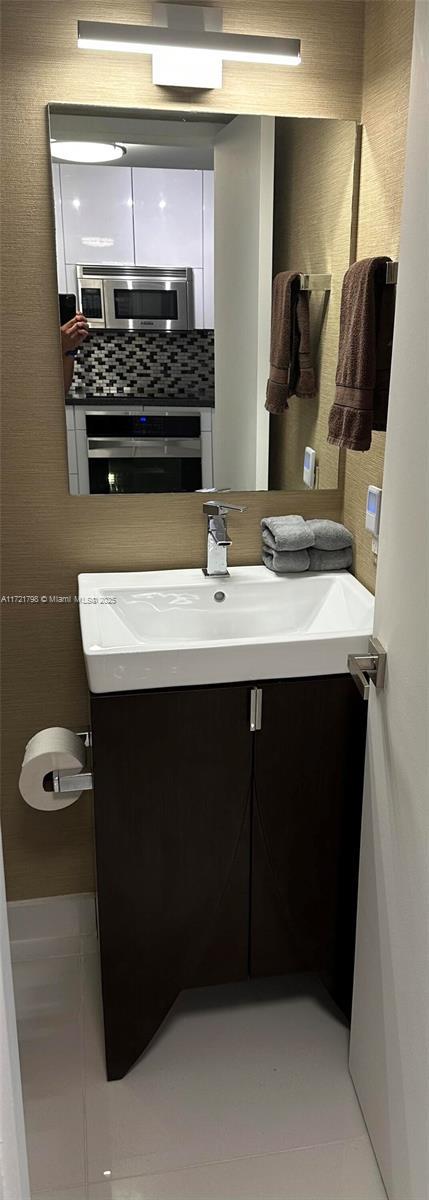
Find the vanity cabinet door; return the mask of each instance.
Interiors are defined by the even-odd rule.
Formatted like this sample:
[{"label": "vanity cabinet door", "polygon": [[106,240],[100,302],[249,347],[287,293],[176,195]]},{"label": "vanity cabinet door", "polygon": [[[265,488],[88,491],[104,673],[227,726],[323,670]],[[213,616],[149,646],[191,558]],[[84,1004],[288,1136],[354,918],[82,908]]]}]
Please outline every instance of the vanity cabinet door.
[{"label": "vanity cabinet door", "polygon": [[249,687],[231,686],[103,696],[93,695],[91,701],[93,737],[98,904],[107,1069],[109,1079],[121,1078],[149,1043],[182,988],[245,978],[248,973],[248,952],[252,738],[249,732]]},{"label": "vanity cabinet door", "polygon": [[366,709],[349,675],[263,683],[262,728],[255,736],[255,782],[252,837],[251,974],[262,975],[310,970],[320,972],[338,1005],[349,1015],[351,1007],[363,777],[366,729]]}]

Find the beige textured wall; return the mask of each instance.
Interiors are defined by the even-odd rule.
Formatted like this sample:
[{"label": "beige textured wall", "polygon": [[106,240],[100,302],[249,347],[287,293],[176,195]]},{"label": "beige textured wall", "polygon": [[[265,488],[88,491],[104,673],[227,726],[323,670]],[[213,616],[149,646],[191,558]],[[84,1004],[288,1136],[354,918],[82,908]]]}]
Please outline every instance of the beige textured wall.
[{"label": "beige textured wall", "polygon": [[[184,107],[185,102],[202,109],[335,117],[360,119],[363,7],[359,0],[331,3],[327,0],[228,0],[223,6],[225,27],[230,30],[302,36],[303,66],[295,70],[226,63],[223,92],[176,98],[150,84],[150,61],[144,57],[81,52],[76,47],[76,19],[150,22],[151,5],[141,0],[91,2],[72,0],[5,0],[2,6],[5,104],[3,114],[2,184],[4,191],[3,248],[2,265],[7,284],[3,350],[3,594],[74,594],[77,572],[95,569],[142,569],[203,563],[204,527],[198,497],[126,497],[72,498],[68,493],[61,367],[58,339],[54,235],[46,115],[48,102],[88,103],[112,106]],[[91,800],[85,797],[69,809],[49,816],[32,811],[19,797],[17,780],[25,742],[40,728],[54,723],[80,729],[87,721],[87,694],[80,644],[76,605],[17,605],[3,606],[3,830],[9,898],[19,898],[89,889],[93,883]],[[267,512],[303,511],[307,515],[340,516],[340,495],[326,492],[319,497],[249,494],[247,514],[232,523],[232,562],[252,562],[259,554],[259,519]]]},{"label": "beige textured wall", "polygon": [[333,399],[338,348],[340,299],[343,277],[350,263],[350,252],[356,131],[356,123],[324,120],[305,121],[292,119],[276,122],[276,162],[274,216],[274,273],[287,269],[332,274],[330,294],[313,292],[310,298],[310,312],[313,361],[319,385],[318,395],[313,401],[290,397],[288,412],[270,418],[270,485],[277,488],[305,489],[302,477],[304,451],[306,444],[316,448],[319,468],[319,488],[337,488],[338,482],[339,450],[327,443],[328,415]]},{"label": "beige textured wall", "polygon": [[[414,0],[371,0],[366,6],[364,52],[363,112],[363,139],[357,249],[357,259],[386,253],[396,260],[399,256],[400,225],[414,14]],[[385,433],[374,433],[369,452],[346,452],[344,503],[344,522],[354,535],[356,547],[354,569],[357,576],[370,590],[375,591],[376,568],[372,558],[371,537],[364,528],[367,485],[382,486],[385,440]]]}]

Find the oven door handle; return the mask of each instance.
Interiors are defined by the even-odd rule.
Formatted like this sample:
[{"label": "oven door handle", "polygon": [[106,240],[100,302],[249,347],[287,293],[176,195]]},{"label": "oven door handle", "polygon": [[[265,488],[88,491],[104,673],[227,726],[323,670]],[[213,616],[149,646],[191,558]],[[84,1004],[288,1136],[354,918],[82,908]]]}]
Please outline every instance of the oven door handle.
[{"label": "oven door handle", "polygon": [[[100,455],[105,450],[105,457],[110,457],[112,451],[134,450],[138,447],[143,445],[148,446],[149,444],[146,439],[130,438],[115,439],[107,437],[87,437],[88,454],[90,458],[92,450]],[[150,448],[158,447],[161,449],[162,444],[158,439],[157,441],[150,439]]]},{"label": "oven door handle", "polygon": [[179,438],[167,437],[161,438],[135,437],[125,438],[95,437],[91,435],[87,438],[88,444],[88,448],[97,448],[101,446],[114,448],[131,447],[146,445],[153,447],[164,447],[164,445],[174,445],[192,448],[197,445],[200,446],[200,437],[188,438]]},{"label": "oven door handle", "polygon": [[162,439],[132,438],[114,439],[106,437],[87,437],[87,449],[88,457],[109,458],[115,456],[115,452],[121,457],[144,457],[148,458],[163,457],[201,457],[201,438],[180,439],[168,438]]}]

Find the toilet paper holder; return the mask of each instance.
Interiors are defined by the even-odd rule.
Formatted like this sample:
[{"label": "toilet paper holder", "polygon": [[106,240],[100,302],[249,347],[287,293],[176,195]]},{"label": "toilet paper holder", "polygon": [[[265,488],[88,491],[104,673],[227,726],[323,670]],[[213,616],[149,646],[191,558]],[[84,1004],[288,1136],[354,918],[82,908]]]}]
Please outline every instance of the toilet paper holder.
[{"label": "toilet paper holder", "polygon": [[[53,770],[52,774],[53,792],[57,794],[65,794],[77,791],[91,790],[93,787],[93,775],[91,771],[72,774],[65,774],[60,770]],[[77,731],[77,736],[82,739],[86,748],[90,748],[92,744],[91,730]]]},{"label": "toilet paper holder", "polygon": [[93,776],[91,772],[82,772],[78,774],[74,774],[66,775],[62,772],[57,770],[52,770],[53,792],[63,794],[78,791],[92,790],[93,786]]}]

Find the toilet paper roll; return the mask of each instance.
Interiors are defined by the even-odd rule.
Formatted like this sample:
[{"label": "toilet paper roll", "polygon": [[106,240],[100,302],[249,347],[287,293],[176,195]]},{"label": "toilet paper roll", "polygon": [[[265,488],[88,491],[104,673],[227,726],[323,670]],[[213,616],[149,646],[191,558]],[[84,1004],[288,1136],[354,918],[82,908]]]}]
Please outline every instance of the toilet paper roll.
[{"label": "toilet paper roll", "polygon": [[70,730],[59,727],[45,728],[32,737],[26,747],[19,782],[19,789],[23,798],[31,807],[45,811],[52,811],[64,808],[75,802],[82,793],[78,791],[62,795],[44,789],[44,778],[55,769],[68,774],[79,772],[85,767],[86,757],[84,744],[80,738]]}]

